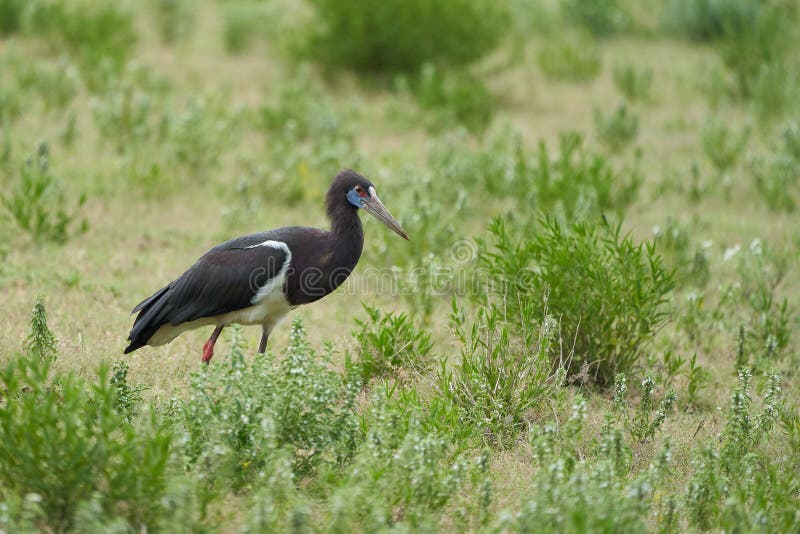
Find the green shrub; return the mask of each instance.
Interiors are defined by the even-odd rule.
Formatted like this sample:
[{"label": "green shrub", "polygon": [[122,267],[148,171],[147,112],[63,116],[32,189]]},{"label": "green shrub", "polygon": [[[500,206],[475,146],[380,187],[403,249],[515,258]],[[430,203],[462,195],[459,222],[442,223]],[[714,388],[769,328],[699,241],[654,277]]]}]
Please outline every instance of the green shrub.
[{"label": "green shrub", "polygon": [[172,44],[188,38],[194,30],[196,24],[197,14],[197,4],[191,0],[150,0],[154,14],[157,27],[163,42]]},{"label": "green shrub", "polygon": [[221,4],[223,28],[223,43],[226,51],[231,54],[243,53],[251,47],[254,41],[270,36],[271,44],[276,42],[276,38],[287,31],[287,25],[290,19],[284,16],[281,2],[265,2],[257,0],[229,0]]},{"label": "green shrub", "polygon": [[729,27],[739,27],[754,20],[763,2],[759,0],[667,0],[662,17],[663,23],[668,30],[698,41],[704,41],[717,40],[723,37]]},{"label": "green shrub", "polygon": [[532,459],[537,467],[523,498],[518,514],[500,522],[498,530],[516,530],[524,532],[553,531],[573,533],[586,532],[647,532],[652,526],[646,518],[655,508],[656,494],[667,480],[671,449],[667,444],[650,464],[633,477],[629,476],[631,454],[622,437],[622,431],[610,424],[605,424],[595,446],[588,448],[581,446],[585,438],[586,400],[578,396],[570,418],[562,425],[551,424],[538,426],[531,431],[531,445]]},{"label": "green shrub", "polygon": [[[86,219],[80,219],[80,210],[85,201],[85,197],[81,195],[75,208],[70,208],[59,179],[49,169],[49,150],[46,144],[41,144],[36,154],[28,158],[21,168],[19,178],[7,194],[0,193],[0,205],[4,208],[9,218],[22,230],[28,233],[34,240],[41,241],[45,240],[63,243],[77,233],[84,232],[88,226]],[[77,230],[73,229],[74,223],[79,223]]]},{"label": "green shrub", "polygon": [[800,518],[796,513],[796,476],[792,469],[784,469],[774,461],[775,453],[771,448],[777,438],[774,430],[780,414],[783,410],[780,375],[774,374],[768,375],[762,398],[763,409],[759,412],[754,409],[751,393],[752,377],[746,369],[739,372],[739,383],[732,394],[725,427],[693,460],[690,480],[687,485],[685,498],[689,525],[702,530],[719,527],[726,529],[744,528],[749,530],[792,531],[800,527]]},{"label": "green shrub", "polygon": [[600,73],[602,61],[599,49],[593,40],[584,36],[574,36],[570,38],[565,37],[550,39],[541,46],[538,56],[538,64],[545,76],[552,79],[576,82],[587,82],[593,80]]},{"label": "green shrub", "polygon": [[381,2],[371,2],[367,7],[359,0],[310,0],[317,14],[317,21],[313,22],[308,48],[312,55],[326,65],[341,65],[363,71],[397,71],[416,72],[427,62],[455,65],[467,64],[485,55],[493,49],[504,35],[508,20],[506,9],[502,3],[486,0],[388,0]]},{"label": "green shrub", "polygon": [[372,400],[370,411],[364,418],[368,429],[365,441],[344,476],[343,483],[330,497],[329,527],[331,531],[340,532],[359,530],[373,531],[393,527],[413,531],[437,529],[436,513],[460,496],[472,470],[465,460],[456,455],[454,444],[446,437],[423,429],[420,422],[420,413],[415,410],[408,411],[405,404],[379,390]]},{"label": "green shrub", "polygon": [[[3,501],[10,499],[30,499],[37,503],[34,513],[37,525],[54,531],[64,531],[74,524],[78,511],[93,500],[105,517],[121,519],[131,530],[142,530],[155,523],[163,512],[160,500],[165,493],[167,464],[172,436],[153,419],[134,426],[115,410],[116,390],[108,383],[106,370],[102,368],[96,382],[87,383],[73,374],[63,375],[52,372],[52,358],[43,359],[33,351],[11,359],[0,372],[0,390],[4,391],[0,409],[0,495]],[[36,317],[44,308],[34,313],[32,338],[44,338],[49,336],[45,323]]]},{"label": "green shrub", "polygon": [[50,39],[52,46],[59,48],[65,47],[69,53],[74,56],[81,66],[88,82],[95,89],[103,88],[109,80],[109,76],[119,73],[132,52],[137,40],[133,13],[115,3],[102,0],[80,0],[76,1],[52,0],[35,4],[32,9],[29,24],[31,33],[45,35]]},{"label": "green shrub", "polygon": [[[464,188],[480,188],[481,208],[490,199],[503,200],[521,212],[533,206],[542,211],[552,212],[565,222],[590,217],[596,217],[609,210],[621,213],[637,196],[642,177],[636,168],[617,171],[601,153],[594,153],[586,147],[582,136],[576,133],[560,134],[557,150],[550,150],[542,140],[536,151],[528,152],[523,145],[519,134],[510,129],[503,129],[490,136],[480,151],[466,150],[457,137],[452,144],[446,144],[436,150],[431,157],[434,176],[427,188],[456,181]],[[458,188],[445,188],[439,194],[453,204],[460,205],[468,201],[471,195],[463,195]],[[439,229],[447,230],[440,217],[434,215],[430,229],[435,235]],[[438,249],[447,248],[451,240]]]},{"label": "green shrub", "polygon": [[298,318],[293,324],[290,343],[285,356],[278,362],[272,354],[255,356],[250,363],[246,362],[239,330],[235,330],[232,350],[227,360],[205,367],[191,376],[191,396],[185,401],[175,401],[171,409],[176,425],[187,437],[183,452],[189,465],[203,473],[211,488],[231,486],[238,489],[251,482],[277,451],[283,449],[289,451],[296,473],[308,473],[321,464],[337,465],[352,456],[358,436],[358,430],[355,412],[355,396],[360,388],[358,382],[350,382],[328,367],[328,358],[315,355],[306,341],[303,325]]},{"label": "green shrub", "polygon": [[32,313],[31,330],[24,344],[24,349],[28,356],[43,363],[55,361],[57,354],[57,343],[54,335],[47,325],[46,311],[43,298],[37,297]]},{"label": "green shrub", "polygon": [[626,99],[632,102],[650,100],[653,77],[653,71],[649,68],[637,69],[634,65],[629,64],[615,66],[613,72],[613,78],[616,86]]},{"label": "green shrub", "polygon": [[720,174],[727,172],[737,164],[748,142],[750,132],[750,128],[744,128],[737,134],[722,121],[714,119],[707,121],[702,130],[702,147],[706,156]]},{"label": "green shrub", "polygon": [[597,135],[602,144],[606,146],[611,152],[619,152],[625,148],[636,139],[639,129],[639,120],[638,115],[628,111],[627,105],[622,104],[614,112],[607,116],[597,107],[594,113],[595,126],[597,131]]},{"label": "green shrub", "polygon": [[450,367],[443,362],[437,377],[437,393],[458,408],[462,424],[476,430],[487,442],[511,447],[520,433],[528,429],[530,424],[556,404],[563,394],[561,389],[566,375],[560,351],[557,319],[549,314],[546,297],[544,302],[527,301],[517,308],[519,316],[505,317],[500,306],[481,307],[473,321],[468,322],[462,309],[458,308],[454,299],[451,320],[455,334],[461,346],[460,359]]},{"label": "green shrub", "polygon": [[418,80],[414,85],[413,94],[420,107],[426,110],[435,112],[429,122],[431,130],[439,130],[461,124],[473,133],[481,133],[488,127],[493,115],[493,101],[490,93],[482,81],[466,72],[454,70],[437,69],[433,64],[428,63],[423,66]]},{"label": "green shrub", "polygon": [[[798,42],[796,29],[797,19],[796,13],[788,4],[784,5],[778,2],[763,2],[751,17],[727,21],[723,35],[718,45],[719,51],[723,61],[733,74],[737,85],[739,94],[746,98],[753,96],[759,83],[759,78],[770,70],[796,68],[795,61]],[[772,83],[776,81],[773,76]]]},{"label": "green shrub", "polygon": [[566,19],[585,28],[596,36],[608,36],[626,29],[630,24],[630,16],[617,0],[564,0],[561,4],[561,9]]},{"label": "green shrub", "polygon": [[705,287],[710,278],[710,270],[708,254],[708,243],[693,246],[691,230],[669,217],[664,226],[656,225],[653,230],[654,236],[654,241],[669,267],[675,270],[679,283],[690,283],[698,287]]},{"label": "green shrub", "polygon": [[353,366],[360,374],[365,384],[373,378],[390,374],[401,368],[418,373],[424,371],[430,364],[433,345],[429,334],[416,328],[409,316],[403,313],[383,312],[376,308],[363,304],[369,317],[369,321],[356,320],[359,329],[352,333],[359,345],[358,359]]},{"label": "green shrub", "polygon": [[25,5],[25,0],[0,0],[0,38],[10,35],[20,30],[23,18]]},{"label": "green shrub", "polygon": [[[490,239],[479,242],[478,261],[489,286],[489,298],[504,303],[518,330],[528,328],[522,319],[528,313],[523,310],[532,299],[538,299],[549,288],[549,313],[559,318],[562,340],[552,347],[572,347],[572,360],[566,362],[571,374],[591,374],[591,379],[601,386],[610,386],[616,373],[633,374],[643,350],[669,318],[666,308],[669,293],[675,286],[673,273],[666,270],[652,243],[635,244],[630,236],[622,236],[620,226],[601,225],[579,222],[563,226],[551,218],[543,218],[534,238],[527,240],[515,240],[501,219],[494,220],[489,229]],[[533,307],[534,317],[541,322],[547,318],[538,307]],[[563,361],[561,352],[552,352],[553,363]]]}]

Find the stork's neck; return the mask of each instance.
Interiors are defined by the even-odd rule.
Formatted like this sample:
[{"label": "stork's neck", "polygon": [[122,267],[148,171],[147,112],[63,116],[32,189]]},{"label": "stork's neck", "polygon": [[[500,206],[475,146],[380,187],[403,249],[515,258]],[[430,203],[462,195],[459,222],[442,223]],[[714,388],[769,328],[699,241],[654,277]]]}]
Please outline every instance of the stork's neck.
[{"label": "stork's neck", "polygon": [[357,210],[345,205],[343,205],[329,211],[331,226],[332,250],[333,258],[330,264],[344,269],[352,270],[359,260],[363,247],[364,234],[361,220]]}]

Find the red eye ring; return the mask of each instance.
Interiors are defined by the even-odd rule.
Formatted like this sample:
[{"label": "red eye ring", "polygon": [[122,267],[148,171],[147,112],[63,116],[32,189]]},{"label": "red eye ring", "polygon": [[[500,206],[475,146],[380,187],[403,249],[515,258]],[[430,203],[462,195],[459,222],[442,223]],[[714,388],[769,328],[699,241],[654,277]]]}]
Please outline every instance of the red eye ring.
[{"label": "red eye ring", "polygon": [[369,196],[368,192],[364,190],[361,186],[355,186],[355,191],[360,197],[365,198]]}]

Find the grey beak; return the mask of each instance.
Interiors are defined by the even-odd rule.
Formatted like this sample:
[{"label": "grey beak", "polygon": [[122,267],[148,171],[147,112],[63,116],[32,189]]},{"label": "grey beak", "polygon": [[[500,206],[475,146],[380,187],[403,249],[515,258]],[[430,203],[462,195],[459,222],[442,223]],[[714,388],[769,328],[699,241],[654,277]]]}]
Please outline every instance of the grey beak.
[{"label": "grey beak", "polygon": [[364,200],[364,209],[377,219],[406,240],[410,239],[408,235],[390,213],[377,196],[374,186],[369,188],[370,197],[365,199]]}]

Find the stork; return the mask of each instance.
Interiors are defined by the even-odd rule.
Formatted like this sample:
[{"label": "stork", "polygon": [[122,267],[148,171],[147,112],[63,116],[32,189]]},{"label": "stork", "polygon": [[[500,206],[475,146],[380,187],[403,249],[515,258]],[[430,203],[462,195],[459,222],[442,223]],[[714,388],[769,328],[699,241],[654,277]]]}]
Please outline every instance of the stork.
[{"label": "stork", "polygon": [[408,235],[381,202],[372,183],[353,170],[345,169],[336,175],[327,194],[326,205],[331,231],[299,226],[284,227],[232,239],[211,249],[180,276],[137,305],[131,313],[138,313],[128,338],[130,343],[123,353],[129,353],[146,345],[161,346],[170,342],[185,331],[214,324],[214,331],[203,346],[202,361],[207,364],[213,356],[214,346],[222,330],[229,324],[259,325],[263,328],[258,353],[265,352],[269,336],[273,329],[292,308],[317,301],[332,292],[348,278],[362,254],[364,234],[358,210],[362,208],[406,240]]}]

